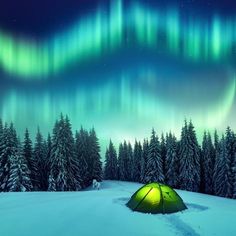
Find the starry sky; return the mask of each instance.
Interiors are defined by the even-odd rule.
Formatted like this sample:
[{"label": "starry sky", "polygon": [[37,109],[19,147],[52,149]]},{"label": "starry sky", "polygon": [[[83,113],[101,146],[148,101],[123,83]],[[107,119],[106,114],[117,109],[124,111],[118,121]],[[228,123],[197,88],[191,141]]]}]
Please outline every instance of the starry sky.
[{"label": "starry sky", "polygon": [[109,1],[76,0],[64,1],[28,1],[2,0],[0,10],[0,117],[7,122],[13,121],[21,134],[27,126],[33,135],[39,124],[44,135],[50,131],[56,118],[62,112],[70,117],[74,129],[79,129],[81,125],[87,128],[94,126],[104,148],[111,137],[117,143],[125,139],[133,142],[135,138],[142,139],[149,136],[152,126],[158,133],[172,131],[179,137],[184,118],[192,119],[199,137],[205,129],[212,131],[216,129],[223,132],[228,125],[235,129],[236,103],[235,95],[236,81],[236,1],[205,1],[201,0],[171,1],[123,1],[119,0]]}]

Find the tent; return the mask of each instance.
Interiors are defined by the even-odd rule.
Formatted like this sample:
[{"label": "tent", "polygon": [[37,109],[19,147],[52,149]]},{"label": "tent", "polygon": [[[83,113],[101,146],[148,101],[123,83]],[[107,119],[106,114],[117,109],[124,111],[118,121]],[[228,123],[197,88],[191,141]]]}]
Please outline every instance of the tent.
[{"label": "tent", "polygon": [[161,184],[162,183],[153,182],[155,183],[150,183],[145,185],[139,189],[134,193],[130,199],[127,204],[128,207],[134,211],[137,211],[145,213],[150,213],[154,214],[161,213],[165,214],[166,213],[172,213],[180,211],[187,209],[187,208],[184,203],[180,196],[178,195],[174,189],[167,185]]}]

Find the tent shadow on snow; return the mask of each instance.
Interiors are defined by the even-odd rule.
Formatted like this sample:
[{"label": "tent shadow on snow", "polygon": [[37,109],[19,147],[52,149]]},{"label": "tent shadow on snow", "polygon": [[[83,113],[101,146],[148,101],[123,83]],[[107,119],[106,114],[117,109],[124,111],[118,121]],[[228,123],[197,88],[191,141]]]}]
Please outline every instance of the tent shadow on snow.
[{"label": "tent shadow on snow", "polygon": [[131,209],[135,211],[146,213],[156,214],[160,213],[164,214],[168,213],[172,213],[185,210],[187,207],[184,203],[182,199],[177,193],[174,189],[167,185],[162,184],[157,182],[153,182],[155,183],[150,183],[145,185],[140,188],[135,192],[127,203],[126,205]]},{"label": "tent shadow on snow", "polygon": [[209,209],[209,207],[197,204],[190,203],[186,203],[187,208],[192,212],[198,212],[205,211]]}]

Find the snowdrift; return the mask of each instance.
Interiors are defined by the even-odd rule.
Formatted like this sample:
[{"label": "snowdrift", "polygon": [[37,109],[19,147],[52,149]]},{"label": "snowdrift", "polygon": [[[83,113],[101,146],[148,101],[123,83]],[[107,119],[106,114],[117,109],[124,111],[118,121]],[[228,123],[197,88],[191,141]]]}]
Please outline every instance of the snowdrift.
[{"label": "snowdrift", "polygon": [[80,235],[85,236],[96,235],[103,236],[107,235],[114,236],[137,236],[202,235],[236,235],[235,218],[236,220],[236,201],[208,195],[177,190],[178,194],[182,197],[188,209],[184,211],[168,215],[157,215],[145,214],[131,211],[125,205],[131,196],[142,184],[117,181],[104,181],[101,186],[101,190],[94,190],[91,188],[78,192],[40,192],[18,193],[0,193],[0,236],[76,236]]}]

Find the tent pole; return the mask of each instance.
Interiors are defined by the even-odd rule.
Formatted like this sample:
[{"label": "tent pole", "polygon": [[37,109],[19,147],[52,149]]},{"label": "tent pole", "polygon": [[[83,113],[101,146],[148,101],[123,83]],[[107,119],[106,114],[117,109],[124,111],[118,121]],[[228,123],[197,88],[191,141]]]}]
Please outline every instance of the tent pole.
[{"label": "tent pole", "polygon": [[158,181],[157,183],[159,187],[161,199],[160,199],[162,207],[162,213],[165,213],[164,204],[163,196],[160,184]]},{"label": "tent pole", "polygon": [[150,189],[141,200],[133,210],[136,210],[140,205],[149,193],[150,193],[153,188],[152,186]]}]

